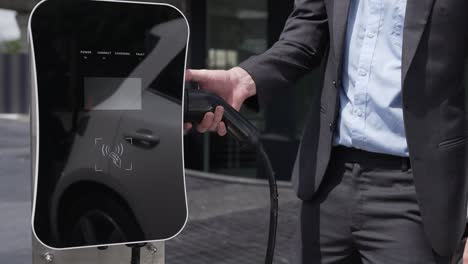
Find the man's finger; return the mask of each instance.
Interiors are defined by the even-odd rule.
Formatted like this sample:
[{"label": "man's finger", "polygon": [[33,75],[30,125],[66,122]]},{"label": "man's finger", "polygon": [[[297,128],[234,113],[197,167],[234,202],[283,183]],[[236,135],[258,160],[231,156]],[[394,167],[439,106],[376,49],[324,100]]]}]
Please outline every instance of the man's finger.
[{"label": "man's finger", "polygon": [[207,78],[207,74],[205,70],[194,70],[188,69],[186,72],[186,80],[189,81],[196,82],[200,83],[205,81]]},{"label": "man's finger", "polygon": [[463,264],[468,264],[468,242],[465,242],[465,245],[463,257]]},{"label": "man's finger", "polygon": [[206,113],[201,123],[198,125],[197,130],[201,133],[205,133],[212,125],[214,117],[214,113],[210,112],[209,112],[207,113]]},{"label": "man's finger", "polygon": [[227,132],[226,126],[224,122],[220,122],[218,126],[218,135],[220,136],[224,136],[228,133]]},{"label": "man's finger", "polygon": [[185,77],[186,81],[192,81],[193,75],[192,70],[188,69],[186,71]]},{"label": "man's finger", "polygon": [[187,131],[189,130],[194,126],[190,123],[184,123],[184,131]]},{"label": "man's finger", "polygon": [[223,116],[224,112],[224,108],[221,106],[217,106],[215,110],[214,116],[213,123],[211,127],[211,130],[216,131],[220,122],[222,121]]}]

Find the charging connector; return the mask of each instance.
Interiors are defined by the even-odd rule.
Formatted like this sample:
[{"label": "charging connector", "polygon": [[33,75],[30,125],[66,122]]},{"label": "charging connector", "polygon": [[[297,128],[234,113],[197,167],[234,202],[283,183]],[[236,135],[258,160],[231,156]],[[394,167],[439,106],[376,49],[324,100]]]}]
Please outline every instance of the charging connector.
[{"label": "charging connector", "polygon": [[200,123],[207,112],[214,112],[217,106],[222,106],[224,110],[223,120],[226,125],[228,133],[235,138],[241,143],[245,144],[246,143],[250,145],[255,146],[259,144],[259,134],[257,128],[245,118],[236,110],[227,103],[220,97],[214,94],[204,90],[187,89],[185,90],[184,107],[184,120],[187,122]]}]

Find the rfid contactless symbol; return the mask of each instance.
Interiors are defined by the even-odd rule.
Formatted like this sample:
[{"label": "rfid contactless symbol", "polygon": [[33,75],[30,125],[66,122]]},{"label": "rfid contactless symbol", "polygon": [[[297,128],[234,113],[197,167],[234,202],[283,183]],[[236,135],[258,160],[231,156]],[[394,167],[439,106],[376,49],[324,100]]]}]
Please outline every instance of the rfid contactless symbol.
[{"label": "rfid contactless symbol", "polygon": [[[118,144],[112,147],[107,144],[102,142],[104,138],[95,138],[95,147],[99,149],[100,149],[101,155],[106,158],[108,158],[113,161],[112,162],[114,166],[120,169],[122,169],[122,168],[127,171],[131,171],[133,170],[133,166],[132,162],[130,162],[123,168],[124,163],[122,159],[124,152],[124,146],[122,143],[118,143]],[[94,167],[96,172],[101,172],[103,171],[102,166],[100,166],[96,163]],[[133,139],[131,138],[126,138],[127,142],[128,142],[133,145]]]},{"label": "rfid contactless symbol", "polygon": [[114,146],[114,151],[111,151],[109,146],[105,144],[102,144],[101,151],[103,156],[105,157],[107,156],[112,159],[114,165],[121,169],[122,165],[122,161],[120,157],[123,155],[124,149],[122,143],[118,144],[120,145]]}]

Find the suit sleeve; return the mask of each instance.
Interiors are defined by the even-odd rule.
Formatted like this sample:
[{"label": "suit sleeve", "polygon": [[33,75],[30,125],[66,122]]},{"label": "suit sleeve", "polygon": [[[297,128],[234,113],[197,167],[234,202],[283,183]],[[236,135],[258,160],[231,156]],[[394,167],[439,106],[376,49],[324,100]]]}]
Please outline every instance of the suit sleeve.
[{"label": "suit sleeve", "polygon": [[277,88],[290,87],[300,78],[314,67],[319,65],[324,54],[329,41],[328,20],[324,0],[295,0],[294,9],[287,21],[279,40],[268,50],[264,53],[250,58],[239,65],[251,75],[255,82],[257,87],[257,91],[273,88]]}]

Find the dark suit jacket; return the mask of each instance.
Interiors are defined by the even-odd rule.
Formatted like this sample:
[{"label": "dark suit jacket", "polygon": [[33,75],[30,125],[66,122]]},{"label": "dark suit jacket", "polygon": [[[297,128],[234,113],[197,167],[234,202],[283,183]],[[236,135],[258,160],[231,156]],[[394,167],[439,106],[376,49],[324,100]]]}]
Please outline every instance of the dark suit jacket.
[{"label": "dark suit jacket", "polygon": [[[404,31],[402,69],[402,91],[404,111],[404,121],[416,188],[426,233],[435,251],[441,255],[449,255],[459,242],[465,229],[467,200],[467,141],[468,131],[465,108],[466,94],[464,83],[465,64],[468,51],[468,0],[409,0]],[[321,182],[328,163],[339,110],[338,91],[341,86],[341,80],[347,18],[350,0],[296,0],[294,10],[288,19],[279,41],[264,54],[251,58],[240,65],[252,75],[260,94],[271,89],[288,89],[299,78],[326,59],[324,83],[321,89],[320,104],[312,104],[302,139],[293,175],[298,196],[304,200],[312,199],[317,188]]]}]

